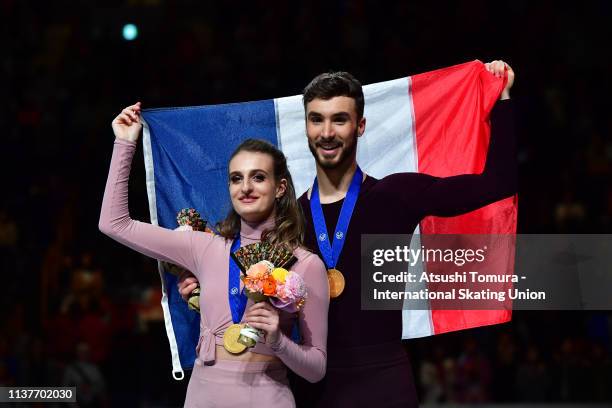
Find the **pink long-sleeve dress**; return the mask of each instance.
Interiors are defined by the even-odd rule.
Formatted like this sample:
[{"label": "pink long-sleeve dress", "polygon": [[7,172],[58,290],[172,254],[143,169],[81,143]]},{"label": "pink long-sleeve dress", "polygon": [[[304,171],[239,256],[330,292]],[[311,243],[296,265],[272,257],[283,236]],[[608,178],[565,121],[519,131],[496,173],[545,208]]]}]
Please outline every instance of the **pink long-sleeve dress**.
[{"label": "pink long-sleeve dress", "polygon": [[[261,405],[267,397],[272,399],[262,406],[291,406],[293,400],[282,374],[266,375],[274,371],[272,365],[216,360],[216,345],[223,345],[223,333],[233,323],[228,298],[228,266],[231,241],[208,233],[193,231],[174,231],[130,218],[128,206],[128,183],[133,155],[136,149],[136,143],[116,138],[98,226],[102,232],[119,242],[147,256],[178,265],[192,272],[201,284],[200,308],[201,312],[200,337],[197,349],[197,357],[189,384],[185,406],[208,406],[208,402],[243,403],[231,398],[248,398],[249,403]],[[323,378],[326,368],[327,319],[329,302],[329,291],[325,266],[318,256],[302,248],[293,251],[297,261],[291,269],[302,276],[307,286],[308,298],[303,308],[296,315],[280,311],[281,334],[277,343],[271,344],[260,343],[246,352],[277,356],[284,365],[300,376],[311,382],[316,382]],[[259,241],[263,231],[274,226],[274,220],[270,219],[258,224],[252,224],[242,221],[240,234],[242,246]],[[290,339],[289,334],[295,319],[298,319],[303,341],[298,345]],[[277,388],[264,390],[263,395],[255,398],[256,390],[245,390],[259,383]],[[216,367],[229,370],[232,374],[211,371]],[[259,372],[257,380],[247,377]],[[249,300],[247,308],[253,303]]]}]

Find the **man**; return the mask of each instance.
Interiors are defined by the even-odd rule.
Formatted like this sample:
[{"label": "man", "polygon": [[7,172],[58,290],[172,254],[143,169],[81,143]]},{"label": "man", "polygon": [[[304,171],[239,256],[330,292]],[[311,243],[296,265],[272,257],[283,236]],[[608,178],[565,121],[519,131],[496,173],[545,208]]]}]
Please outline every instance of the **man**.
[{"label": "man", "polygon": [[[424,216],[453,216],[471,211],[514,194],[516,190],[516,164],[510,105],[504,102],[495,107],[491,115],[492,133],[486,165],[482,174],[439,178],[419,173],[394,174],[378,180],[361,172],[356,159],[358,138],[365,133],[364,98],[361,85],[349,72],[319,74],[305,89],[303,98],[309,147],[316,161],[316,182],[299,200],[307,220],[306,245],[321,256],[328,268],[332,295],[329,312],[328,351],[328,365],[326,378],[318,384],[308,384],[296,378],[293,384],[296,400],[300,406],[336,407],[343,406],[418,406],[417,398],[408,357],[401,343],[402,322],[401,311],[361,311],[360,252],[361,234],[376,234],[411,233]],[[514,81],[513,70],[501,60],[485,64],[487,70],[497,76],[509,75],[500,99],[507,100]],[[194,278],[188,278],[178,286],[183,298],[196,286]]]}]

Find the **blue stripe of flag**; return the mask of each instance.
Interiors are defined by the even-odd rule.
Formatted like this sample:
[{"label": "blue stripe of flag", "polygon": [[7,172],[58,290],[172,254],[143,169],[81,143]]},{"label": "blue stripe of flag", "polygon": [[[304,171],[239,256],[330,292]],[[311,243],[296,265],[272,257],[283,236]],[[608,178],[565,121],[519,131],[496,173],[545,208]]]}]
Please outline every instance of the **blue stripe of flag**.
[{"label": "blue stripe of flag", "polygon": [[198,209],[204,218],[212,222],[219,221],[227,215],[230,205],[227,182],[228,178],[227,169],[228,160],[234,149],[244,140],[248,138],[266,139],[276,146],[278,141],[274,105],[273,99],[254,102],[208,106],[180,108],[169,108],[143,111],[143,115],[149,126],[155,173],[156,194],[159,225],[170,228],[176,227],[175,214],[182,208],[192,207]]},{"label": "blue stripe of flag", "polygon": [[[273,99],[253,102],[208,106],[143,110],[143,116],[149,127],[153,160],[158,223],[165,228],[176,229],[176,213],[183,208],[196,208],[209,223],[214,224],[226,216],[230,208],[227,166],[231,153],[244,140],[250,138],[265,139],[278,147],[278,139],[275,109]],[[199,335],[199,316],[189,309],[178,293],[175,276],[165,273],[165,280],[171,317],[179,352],[181,364],[184,369],[191,368],[195,359],[195,349]]]}]

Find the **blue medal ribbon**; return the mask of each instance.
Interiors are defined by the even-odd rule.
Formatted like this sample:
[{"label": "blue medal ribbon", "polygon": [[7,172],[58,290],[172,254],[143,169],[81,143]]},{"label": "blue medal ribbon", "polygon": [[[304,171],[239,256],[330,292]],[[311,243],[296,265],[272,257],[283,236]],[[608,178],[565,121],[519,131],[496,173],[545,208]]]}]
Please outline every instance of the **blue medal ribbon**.
[{"label": "blue medal ribbon", "polygon": [[[229,256],[229,289],[228,293],[229,299],[229,303],[232,316],[232,321],[238,324],[241,320],[245,310],[247,301],[247,297],[243,290],[240,290],[240,269],[239,267],[231,256]],[[232,254],[240,248],[240,235],[233,241],[230,251]]]},{"label": "blue medal ribbon", "polygon": [[[328,269],[335,268],[337,263],[345,241],[348,228],[360,190],[363,174],[359,167],[357,167],[347,193],[339,215],[333,237],[328,237],[326,222],[320,201],[318,185],[317,179],[315,178],[311,194],[310,207],[319,248]],[[329,240],[333,240],[331,244]]]}]

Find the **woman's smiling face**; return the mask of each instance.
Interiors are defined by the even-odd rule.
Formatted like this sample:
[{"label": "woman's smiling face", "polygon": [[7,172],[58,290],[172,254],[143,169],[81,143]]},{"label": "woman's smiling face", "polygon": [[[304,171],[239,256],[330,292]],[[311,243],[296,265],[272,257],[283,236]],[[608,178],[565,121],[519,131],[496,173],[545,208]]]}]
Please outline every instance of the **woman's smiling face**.
[{"label": "woman's smiling face", "polygon": [[250,222],[260,222],[274,214],[276,198],[280,198],[284,194],[286,187],[286,179],[277,181],[274,173],[273,158],[266,153],[241,151],[232,158],[229,164],[229,190],[232,203],[234,209],[243,220]]}]

